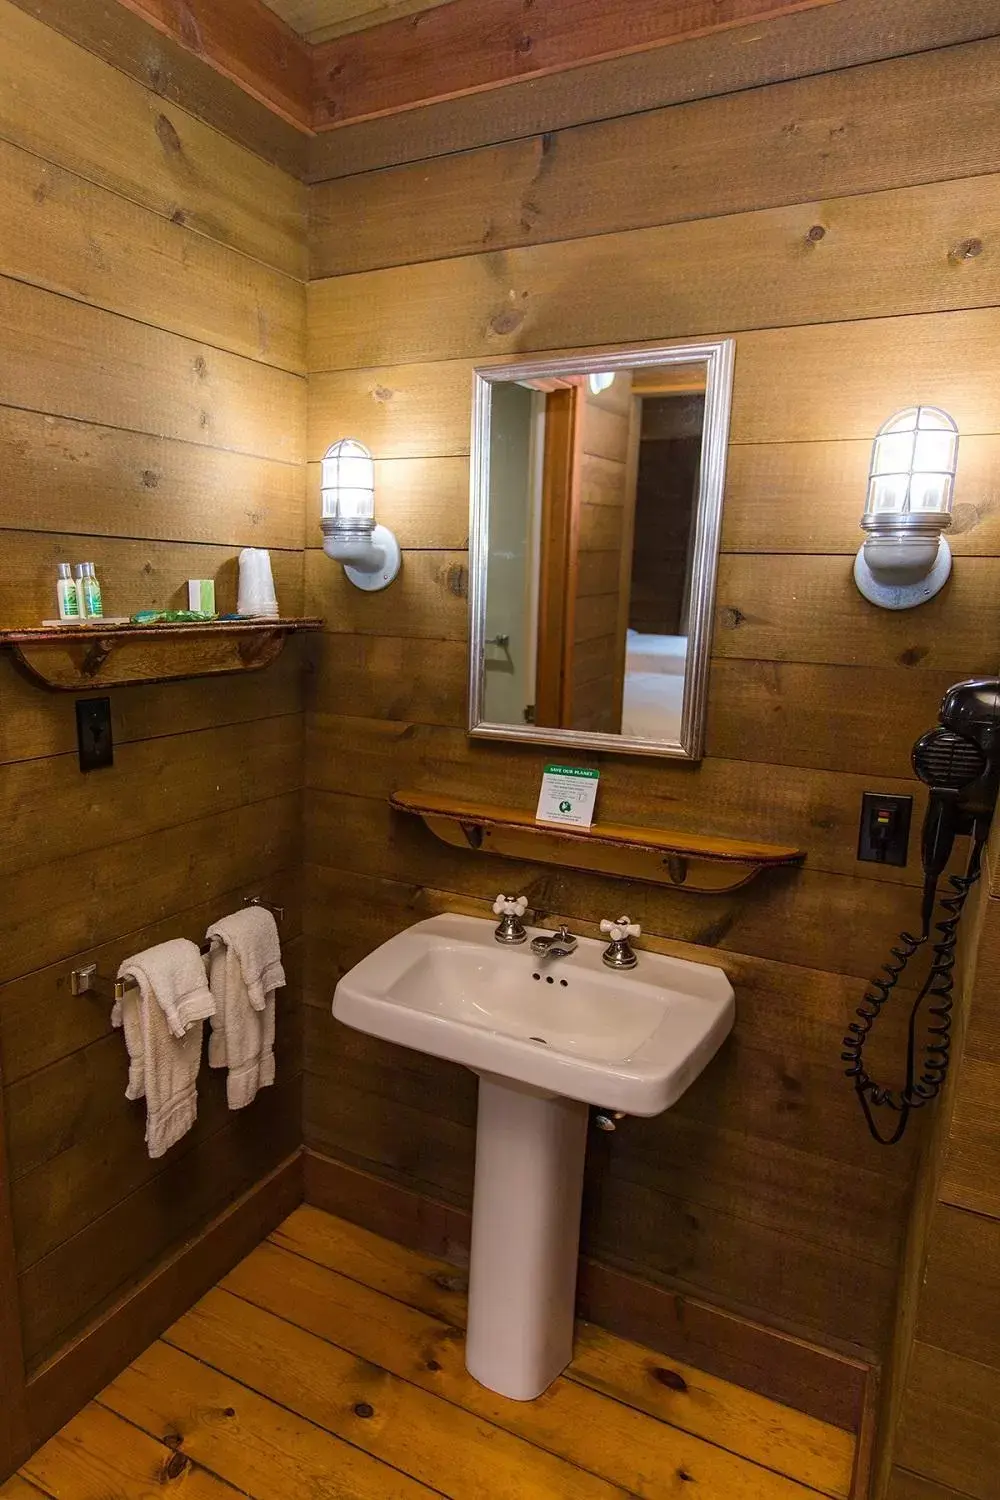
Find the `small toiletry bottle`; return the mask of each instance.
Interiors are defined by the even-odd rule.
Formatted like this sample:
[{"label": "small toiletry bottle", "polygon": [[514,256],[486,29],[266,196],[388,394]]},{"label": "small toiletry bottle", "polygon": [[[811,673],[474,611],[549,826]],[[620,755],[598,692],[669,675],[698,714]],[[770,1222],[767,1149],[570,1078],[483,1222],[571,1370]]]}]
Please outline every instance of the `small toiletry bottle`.
[{"label": "small toiletry bottle", "polygon": [[85,620],[90,615],[87,606],[86,573],[86,563],[78,563],[73,566],[73,574],[77,599],[78,614],[80,619]]},{"label": "small toiletry bottle", "polygon": [[81,619],[78,592],[69,563],[59,563],[57,571],[57,592],[59,619],[69,622],[77,622]]},{"label": "small toiletry bottle", "polygon": [[85,570],[84,583],[87,616],[93,618],[101,618],[103,614],[103,604],[101,587],[96,576],[94,562],[87,562],[83,565]]}]

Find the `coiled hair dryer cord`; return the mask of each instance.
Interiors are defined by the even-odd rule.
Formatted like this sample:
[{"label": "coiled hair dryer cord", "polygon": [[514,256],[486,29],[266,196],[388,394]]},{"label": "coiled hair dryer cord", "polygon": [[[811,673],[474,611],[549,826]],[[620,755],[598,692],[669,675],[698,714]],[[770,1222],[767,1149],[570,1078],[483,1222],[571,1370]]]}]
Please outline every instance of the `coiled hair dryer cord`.
[{"label": "coiled hair dryer cord", "polygon": [[[946,916],[937,924],[931,968],[911,1010],[908,1029],[906,1082],[899,1093],[882,1087],[865,1071],[863,1060],[865,1042],[914,954],[927,941],[928,931],[918,938],[904,931],[883,970],[884,977],[874,977],[843,1039],[842,1060],[849,1064],[845,1075],[852,1079],[872,1137],[882,1145],[894,1145],[902,1138],[912,1112],[937,1098],[947,1075],[950,1057],[955,957],[959,923],[968,895],[979,878],[984,837],[975,838],[965,875],[948,877],[952,892],[939,903]],[[929,1008],[928,1040],[924,1047],[922,1069],[918,1074],[917,1028],[921,1006],[928,997],[934,1002]],[[892,1134],[883,1135],[879,1130],[874,1111],[882,1107],[900,1115]]]}]

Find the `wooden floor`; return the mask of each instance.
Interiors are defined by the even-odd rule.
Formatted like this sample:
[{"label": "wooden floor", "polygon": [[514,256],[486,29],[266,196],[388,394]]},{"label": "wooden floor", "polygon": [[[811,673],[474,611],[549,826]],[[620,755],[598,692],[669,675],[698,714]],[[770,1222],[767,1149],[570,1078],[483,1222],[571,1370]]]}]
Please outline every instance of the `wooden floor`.
[{"label": "wooden floor", "polygon": [[4,1500],[37,1500],[39,1493],[61,1500],[151,1500],[173,1486],[188,1500],[340,1500],[401,1500],[434,1495],[461,1500],[600,1500],[637,1496],[652,1500],[806,1500],[811,1494],[848,1495],[854,1439],[840,1430],[583,1324],[575,1359],[566,1375],[535,1403],[508,1402],[473,1382],[463,1365],[464,1279],[451,1267],[425,1258],[311,1208],[302,1207],[0,1488]]}]

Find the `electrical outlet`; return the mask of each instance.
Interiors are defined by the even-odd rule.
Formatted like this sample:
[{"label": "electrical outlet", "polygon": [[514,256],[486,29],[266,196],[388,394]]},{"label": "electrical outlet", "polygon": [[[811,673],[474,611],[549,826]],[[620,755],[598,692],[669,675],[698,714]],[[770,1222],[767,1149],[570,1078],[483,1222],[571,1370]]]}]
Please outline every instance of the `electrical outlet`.
[{"label": "electrical outlet", "polygon": [[75,701],[80,770],[85,772],[111,766],[114,758],[110,703],[109,697]]},{"label": "electrical outlet", "polygon": [[888,794],[863,793],[857,857],[860,861],[878,862],[896,866],[905,866],[908,858],[908,846],[913,803],[913,797]]}]

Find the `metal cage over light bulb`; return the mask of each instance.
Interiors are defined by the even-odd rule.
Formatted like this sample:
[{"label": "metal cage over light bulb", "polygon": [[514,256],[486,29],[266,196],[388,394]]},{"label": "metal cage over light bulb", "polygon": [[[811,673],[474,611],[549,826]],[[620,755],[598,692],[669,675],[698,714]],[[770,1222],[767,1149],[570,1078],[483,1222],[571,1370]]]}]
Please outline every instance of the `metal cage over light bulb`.
[{"label": "metal cage over light bulb", "polygon": [[321,483],[323,548],[328,556],[344,565],[346,577],[358,587],[370,591],[384,588],[397,576],[401,561],[400,549],[393,532],[375,522],[374,460],[369,450],[357,440],[346,438],[331,444],[323,458]]},{"label": "metal cage over light bulb", "polygon": [[866,506],[860,525],[867,535],[855,561],[854,579],[862,595],[876,606],[898,610],[915,607],[937,594],[950,575],[952,561],[950,547],[942,534],[950,525],[959,440],[957,426],[948,413],[934,406],[913,406],[897,413],[879,428],[873,445]]}]

